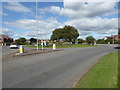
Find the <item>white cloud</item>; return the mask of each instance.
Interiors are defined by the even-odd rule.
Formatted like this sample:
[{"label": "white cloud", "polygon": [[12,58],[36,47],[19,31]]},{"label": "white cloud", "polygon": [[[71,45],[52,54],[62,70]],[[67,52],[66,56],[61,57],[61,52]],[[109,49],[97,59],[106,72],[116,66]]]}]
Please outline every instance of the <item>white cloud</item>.
[{"label": "white cloud", "polygon": [[1,36],[2,35],[6,35],[11,36],[13,35],[13,32],[10,30],[6,28],[0,28],[1,33],[0,31]]},{"label": "white cloud", "polygon": [[91,34],[91,31],[89,31],[79,30],[80,37],[83,36]]},{"label": "white cloud", "polygon": [[0,11],[0,15],[7,16],[7,13],[6,13],[1,10]]},{"label": "white cloud", "polygon": [[118,33],[118,29],[109,29],[111,30],[101,31],[98,33],[102,34],[117,34]]},{"label": "white cloud", "polygon": [[13,37],[17,38],[21,36],[20,34],[14,34]]},{"label": "white cloud", "polygon": [[53,6],[49,8],[51,9],[44,9],[60,15],[66,16],[73,19],[75,18],[90,17],[94,17],[102,15],[100,16],[106,16],[117,13],[117,12],[114,8],[116,4],[116,2],[88,2],[87,6],[86,7],[85,2],[64,2],[64,8],[61,8],[57,6]]},{"label": "white cloud", "polygon": [[106,34],[110,32],[112,32],[117,33],[116,29],[118,28],[118,19],[117,18],[113,18],[109,19],[105,18],[103,19],[99,17],[95,17],[97,18],[85,18],[75,19],[65,22],[65,25],[71,25],[75,27],[80,31],[78,32],[86,31],[84,32],[88,32],[89,35],[89,32],[96,32],[100,34],[103,32],[105,33],[106,31]]},{"label": "white cloud", "polygon": [[[35,19],[26,19],[18,20],[14,22],[6,22],[3,24],[13,27],[20,28],[26,30],[30,30],[25,32],[27,33],[21,34],[23,35],[33,37],[37,35],[35,34],[51,34],[54,29],[57,28],[62,27],[65,25],[69,25],[73,26],[77,29],[79,30],[80,35],[87,35],[91,33],[95,32],[99,34],[115,34],[117,33],[118,23],[118,19],[116,18],[103,18],[100,16],[111,16],[109,15],[117,14],[117,12],[114,7],[115,7],[116,3],[117,2],[88,2],[87,6],[85,3],[86,2],[66,2],[65,1],[63,9],[57,6],[53,6],[45,8],[40,9],[41,13],[41,15],[44,14],[49,11],[50,12],[55,13],[59,15],[68,17],[68,20],[65,22],[61,23],[56,20],[57,19],[52,18],[45,20],[38,20],[38,24]],[[20,6],[25,8],[27,9],[21,9],[21,8],[17,10],[17,8],[13,8],[14,5],[12,4],[14,3],[9,3],[9,5],[7,5],[12,7],[12,8],[7,8],[7,9],[20,12],[30,12],[30,9],[29,9],[25,7],[19,3],[16,3],[15,7],[20,7]]]},{"label": "white cloud", "polygon": [[103,0],[64,0],[64,2],[119,2],[119,0],[105,0],[107,1]]},{"label": "white cloud", "polygon": [[[19,28],[29,31],[27,30],[31,31],[33,31],[35,32],[31,34],[36,34],[36,32],[40,34],[51,34],[54,29],[57,28],[62,25],[62,24],[57,21],[55,20],[57,19],[51,18],[43,21],[39,20],[38,19],[38,23],[36,20],[30,19],[24,19],[13,22],[5,22],[4,24],[8,26]],[[31,33],[27,33],[25,34],[29,34]]]},{"label": "white cloud", "polygon": [[22,12],[27,12],[25,13],[30,12],[32,11],[28,8],[22,5],[21,3],[17,2],[9,2],[8,1],[7,6],[4,6],[5,8],[12,11],[19,12],[19,13]]}]

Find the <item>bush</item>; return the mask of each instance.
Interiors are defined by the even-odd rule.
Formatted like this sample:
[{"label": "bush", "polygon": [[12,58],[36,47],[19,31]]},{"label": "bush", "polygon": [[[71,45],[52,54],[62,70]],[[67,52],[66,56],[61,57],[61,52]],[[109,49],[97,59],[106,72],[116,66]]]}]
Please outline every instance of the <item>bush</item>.
[{"label": "bush", "polygon": [[48,46],[52,46],[53,44],[54,43],[50,42],[49,41]]},{"label": "bush", "polygon": [[69,42],[64,42],[63,45],[67,45],[71,43]]},{"label": "bush", "polygon": [[78,38],[78,44],[81,44],[85,42],[84,40],[80,38],[79,40]]}]

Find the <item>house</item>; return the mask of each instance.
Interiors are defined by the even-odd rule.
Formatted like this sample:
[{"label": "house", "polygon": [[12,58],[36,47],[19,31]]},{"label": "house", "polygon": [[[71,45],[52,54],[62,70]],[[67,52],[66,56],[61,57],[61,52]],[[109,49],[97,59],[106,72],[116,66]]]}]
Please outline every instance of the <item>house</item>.
[{"label": "house", "polygon": [[120,35],[113,35],[110,37],[113,37],[116,41],[120,40]]},{"label": "house", "polygon": [[10,37],[6,35],[0,35],[0,44],[8,43],[9,45],[12,41],[13,43],[13,38]]},{"label": "house", "polygon": [[105,40],[109,39],[113,39],[117,41],[120,40],[120,35],[110,35],[112,36],[107,36],[103,39]]}]

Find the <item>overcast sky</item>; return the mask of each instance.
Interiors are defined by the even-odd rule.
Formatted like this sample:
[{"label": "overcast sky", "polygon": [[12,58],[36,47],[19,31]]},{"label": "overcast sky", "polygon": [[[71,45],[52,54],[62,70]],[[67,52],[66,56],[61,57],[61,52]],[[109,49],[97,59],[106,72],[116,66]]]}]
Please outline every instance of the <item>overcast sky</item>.
[{"label": "overcast sky", "polygon": [[118,30],[118,3],[116,2],[67,2],[63,1],[65,2],[38,2],[38,22],[36,22],[36,3],[34,2],[2,2],[2,11],[0,11],[0,13],[2,16],[2,27],[0,26],[1,31],[2,29],[2,34],[5,34],[10,36],[14,38],[18,38],[22,36],[26,37],[27,38],[34,37],[38,34],[41,39],[41,35],[44,35],[44,38],[50,38],[51,35],[53,30],[56,28],[60,28],[66,26],[64,25],[69,25],[73,26],[78,30],[80,34],[80,38],[84,38],[91,35],[95,37],[96,39],[103,38],[103,37],[117,34]]}]

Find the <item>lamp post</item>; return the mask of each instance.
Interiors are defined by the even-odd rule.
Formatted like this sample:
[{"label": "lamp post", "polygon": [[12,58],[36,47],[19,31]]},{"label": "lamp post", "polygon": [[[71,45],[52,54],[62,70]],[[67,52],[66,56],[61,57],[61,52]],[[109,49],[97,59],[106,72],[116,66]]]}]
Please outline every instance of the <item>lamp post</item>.
[{"label": "lamp post", "polygon": [[113,36],[113,46],[114,44],[114,34]]},{"label": "lamp post", "polygon": [[43,42],[44,44],[43,39],[43,35],[42,35],[41,39],[42,51],[44,47],[43,46]]},{"label": "lamp post", "polygon": [[[37,0],[36,1],[36,29],[39,29],[37,28],[38,18],[38,11],[37,8],[38,10],[38,5]],[[37,51],[39,49],[38,40],[38,33],[37,36]]]}]

